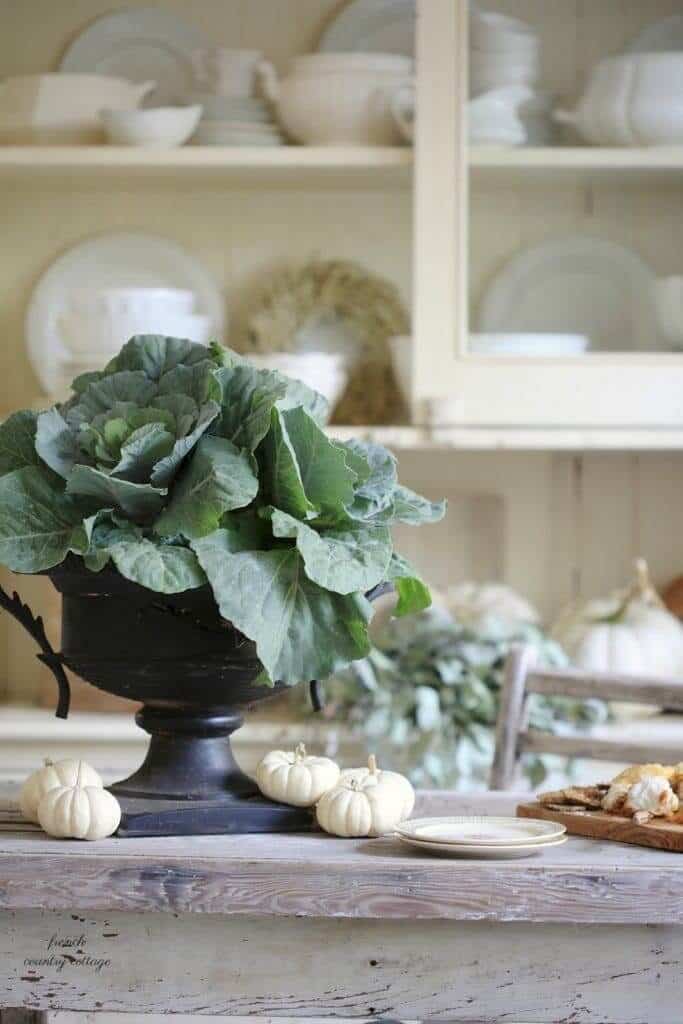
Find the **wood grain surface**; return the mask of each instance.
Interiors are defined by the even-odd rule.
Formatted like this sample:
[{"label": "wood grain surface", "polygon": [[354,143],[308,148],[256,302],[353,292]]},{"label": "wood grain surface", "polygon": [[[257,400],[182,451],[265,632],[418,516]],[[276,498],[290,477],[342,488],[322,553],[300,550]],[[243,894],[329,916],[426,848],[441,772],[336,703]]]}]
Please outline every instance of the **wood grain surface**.
[{"label": "wood grain surface", "polygon": [[538,802],[518,805],[517,814],[521,817],[541,819],[557,822],[565,825],[569,833],[598,840],[611,841],[679,853],[683,853],[683,825],[656,819],[647,824],[639,825],[630,818],[609,814],[603,811],[568,808],[563,811],[550,809]]},{"label": "wood grain surface", "polygon": [[[413,851],[393,838],[342,840],[323,835],[260,835],[107,840],[92,844],[50,839],[43,835],[0,833],[0,909],[34,909],[105,911],[187,912],[241,916],[402,920],[429,919],[514,922],[683,924],[683,859],[676,854],[574,837],[566,844],[521,861],[449,860]],[[475,794],[467,798],[439,793],[420,799],[416,814],[514,813],[520,799],[508,794]]]},{"label": "wood grain surface", "polygon": [[215,1014],[244,1017],[322,1017],[436,1021],[556,1024],[673,1024],[680,1019],[680,981],[683,958],[683,929],[664,926],[607,927],[418,921],[319,920],[232,918],[218,915],[96,914],[0,911],[0,1002],[11,1000],[30,1009]]}]

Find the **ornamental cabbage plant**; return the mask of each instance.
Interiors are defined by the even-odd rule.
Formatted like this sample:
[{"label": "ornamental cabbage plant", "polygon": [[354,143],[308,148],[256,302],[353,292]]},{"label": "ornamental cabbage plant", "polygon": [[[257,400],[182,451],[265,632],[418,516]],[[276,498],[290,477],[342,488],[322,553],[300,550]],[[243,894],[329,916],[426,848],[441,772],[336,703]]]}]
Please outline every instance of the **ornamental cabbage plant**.
[{"label": "ornamental cabbage plant", "polygon": [[397,615],[419,611],[431,603],[428,588],[393,547],[390,529],[395,521],[417,525],[438,521],[446,510],[397,483],[396,458],[380,445],[330,440],[323,429],[327,413],[326,400],[303,384],[275,372],[257,369],[236,353],[215,344],[208,348],[182,339],[145,335],[132,338],[103,370],[75,378],[70,399],[39,414],[26,409],[10,416],[0,427],[0,562],[18,574],[50,571],[69,557],[94,573],[112,568],[128,580],[164,595],[210,585],[221,615],[255,643],[267,680],[290,684],[328,676],[369,653],[368,626],[372,607],[364,594],[383,581],[392,581],[398,594]]}]

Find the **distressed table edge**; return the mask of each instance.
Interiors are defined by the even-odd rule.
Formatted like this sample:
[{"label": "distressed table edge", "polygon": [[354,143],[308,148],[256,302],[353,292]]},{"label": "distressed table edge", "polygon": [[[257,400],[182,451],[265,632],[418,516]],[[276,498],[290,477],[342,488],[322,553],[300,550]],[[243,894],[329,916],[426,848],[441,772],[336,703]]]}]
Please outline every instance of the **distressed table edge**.
[{"label": "distressed table edge", "polygon": [[523,867],[517,862],[462,866],[455,861],[438,861],[439,870],[427,864],[369,867],[350,878],[347,867],[283,862],[245,862],[229,866],[215,860],[162,858],[153,865],[135,858],[118,858],[115,864],[103,857],[37,856],[1,859],[0,865],[0,910],[64,910],[218,914],[232,916],[526,922],[576,924],[683,924],[683,860],[680,868],[635,867],[592,869],[562,865]]}]

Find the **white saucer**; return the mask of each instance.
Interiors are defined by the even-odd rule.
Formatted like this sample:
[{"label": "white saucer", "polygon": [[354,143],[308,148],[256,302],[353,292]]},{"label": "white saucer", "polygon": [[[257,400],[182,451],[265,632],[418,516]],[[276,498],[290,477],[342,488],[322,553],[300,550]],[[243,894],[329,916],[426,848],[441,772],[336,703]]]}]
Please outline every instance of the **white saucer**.
[{"label": "white saucer", "polygon": [[432,855],[479,859],[521,859],[564,844],[567,840],[568,836],[561,836],[552,842],[532,843],[512,845],[477,845],[469,843],[457,844],[452,842],[444,843],[417,840],[397,832],[396,838],[407,845]]},{"label": "white saucer", "polygon": [[414,840],[420,843],[433,843],[445,845],[506,848],[516,846],[542,845],[556,841],[566,833],[565,825],[543,820],[501,816],[448,816],[416,819],[403,822],[395,828],[402,838]]}]

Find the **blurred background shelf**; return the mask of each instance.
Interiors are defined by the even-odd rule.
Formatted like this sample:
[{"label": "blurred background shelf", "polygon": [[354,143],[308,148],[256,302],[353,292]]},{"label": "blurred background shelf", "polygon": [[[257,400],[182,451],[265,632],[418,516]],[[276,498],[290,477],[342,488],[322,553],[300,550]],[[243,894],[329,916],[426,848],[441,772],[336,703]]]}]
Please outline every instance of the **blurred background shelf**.
[{"label": "blurred background shelf", "polygon": [[546,186],[556,176],[564,180],[583,178],[596,179],[612,184],[624,182],[639,182],[650,177],[664,178],[680,183],[683,178],[683,146],[671,146],[631,148],[586,146],[578,147],[554,146],[534,147],[474,146],[469,149],[468,159],[475,183],[479,180],[514,180],[530,184],[537,182],[541,176]]},{"label": "blurred background shelf", "polygon": [[[49,177],[96,174],[183,177],[188,174],[228,182],[260,186],[264,184],[301,184],[325,187],[368,187],[407,186],[411,181],[413,154],[412,149],[399,147],[319,147],[311,146],[255,147],[187,146],[173,149],[111,146],[0,146],[0,176],[9,177],[16,174]],[[538,147],[475,146],[470,148],[468,159],[475,178],[533,181],[537,171],[546,183],[555,175],[567,179],[588,175],[611,181],[640,181],[652,175],[679,181],[683,178],[683,146],[640,148],[575,147],[552,146]]]},{"label": "blurred background shelf", "polygon": [[399,147],[308,147],[300,146],[254,147],[191,146],[175,148],[101,146],[0,146],[0,175],[5,178],[30,175],[40,179],[73,181],[73,177],[101,182],[103,175],[116,179],[120,177],[190,179],[194,183],[198,177],[221,183],[261,187],[265,185],[318,187],[371,188],[401,186],[410,183],[413,151]]},{"label": "blurred background shelf", "polygon": [[578,451],[631,451],[680,451],[683,447],[683,430],[614,428],[579,428],[575,429],[557,428],[472,427],[360,426],[331,426],[329,430],[330,435],[340,440],[347,440],[354,437],[370,442],[381,444],[395,450],[462,451]]}]

